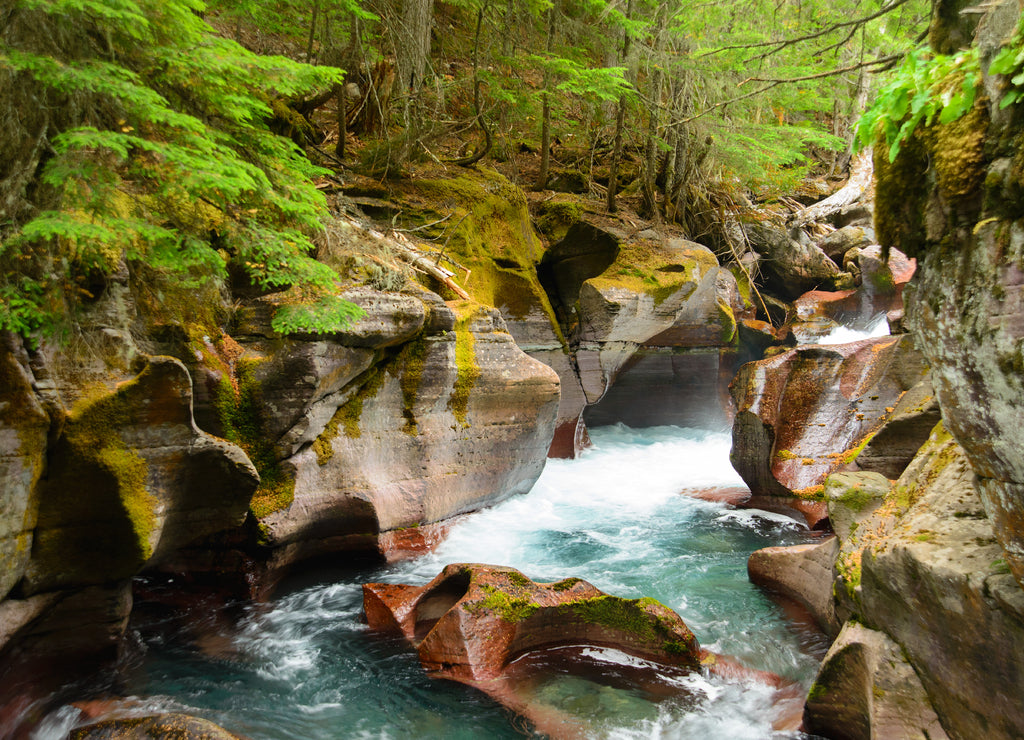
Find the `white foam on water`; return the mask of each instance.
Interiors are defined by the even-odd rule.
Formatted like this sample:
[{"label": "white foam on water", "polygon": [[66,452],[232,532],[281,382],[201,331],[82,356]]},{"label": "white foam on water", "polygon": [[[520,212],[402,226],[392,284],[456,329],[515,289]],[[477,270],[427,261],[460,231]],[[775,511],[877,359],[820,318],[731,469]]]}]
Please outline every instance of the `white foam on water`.
[{"label": "white foam on water", "polygon": [[827,334],[808,342],[809,344],[829,345],[849,343],[866,339],[887,336],[891,333],[886,316],[882,314],[873,319],[864,330],[858,330],[843,326],[838,327]]},{"label": "white foam on water", "polygon": [[[592,430],[594,445],[575,461],[550,460],[532,491],[460,520],[435,552],[368,573],[366,580],[424,584],[451,562],[480,562],[515,567],[539,582],[580,576],[608,593],[631,598],[652,596],[678,612],[705,646],[803,682],[814,666],[798,652],[783,620],[746,578],[745,561],[750,549],[778,543],[779,536],[793,537],[798,525],[786,517],[765,512],[728,510],[725,505],[688,498],[679,491],[744,485],[729,463],[730,434],[663,427],[638,431],[619,426]],[[192,710],[246,736],[284,740],[300,736],[313,739],[442,737],[459,740],[514,732],[503,712],[468,690],[447,688],[425,678],[413,652],[406,645],[369,635],[361,619],[361,585],[355,577],[347,582],[314,585],[252,610],[233,642],[238,655],[205,663],[201,657],[182,669],[154,668],[169,671],[163,683],[149,684],[148,707],[177,702],[206,707]],[[681,678],[666,670],[665,681],[678,684],[683,698],[649,704],[628,691],[579,683],[582,696],[574,698],[572,682],[559,695],[568,700],[631,708],[629,715],[606,715],[595,737],[729,740],[772,737],[772,689],[757,684],[733,683],[695,673]],[[613,649],[586,648],[586,655],[610,667],[652,667],[647,662]]]}]

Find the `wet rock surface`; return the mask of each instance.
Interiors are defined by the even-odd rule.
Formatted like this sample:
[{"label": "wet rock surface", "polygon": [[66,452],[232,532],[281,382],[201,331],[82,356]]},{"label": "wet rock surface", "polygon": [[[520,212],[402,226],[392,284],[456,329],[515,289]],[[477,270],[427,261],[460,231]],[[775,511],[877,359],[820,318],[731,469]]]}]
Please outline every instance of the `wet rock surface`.
[{"label": "wet rock surface", "polygon": [[458,680],[477,681],[499,677],[511,660],[523,653],[560,645],[579,644],[613,647],[636,656],[695,670],[701,658],[698,642],[676,613],[652,599],[629,600],[607,595],[581,579],[571,578],[551,584],[536,584],[512,568],[471,564],[455,564],[447,566],[433,581],[421,587],[386,584],[364,584],[364,610],[371,629],[400,633],[416,648],[422,664],[433,673]]},{"label": "wet rock surface", "polygon": [[785,496],[818,492],[828,474],[850,463],[856,456],[859,446],[881,427],[903,395],[924,377],[927,366],[908,338],[886,337],[843,345],[805,346],[742,367],[730,387],[736,406],[731,460],[754,494]]}]

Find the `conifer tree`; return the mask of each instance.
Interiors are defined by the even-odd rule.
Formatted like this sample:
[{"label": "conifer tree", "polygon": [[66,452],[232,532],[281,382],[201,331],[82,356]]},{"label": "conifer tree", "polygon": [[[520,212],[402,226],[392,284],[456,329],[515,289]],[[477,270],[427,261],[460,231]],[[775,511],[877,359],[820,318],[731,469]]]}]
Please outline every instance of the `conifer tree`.
[{"label": "conifer tree", "polygon": [[[258,56],[215,34],[202,18],[201,0],[17,0],[6,14],[0,51],[0,99],[13,102],[4,144],[27,141],[0,182],[0,269],[0,328],[27,334],[60,326],[75,306],[75,287],[116,272],[123,263],[141,262],[182,279],[221,278],[229,261],[243,269],[255,285],[268,290],[289,289],[289,302],[274,316],[280,331],[324,331],[339,328],[354,315],[355,307],[335,297],[335,273],[314,259],[311,237],[320,229],[326,203],[311,180],[320,173],[293,143],[269,131],[275,101],[340,83],[341,70],[297,64],[285,58]],[[17,173],[40,171],[28,182]]]}]

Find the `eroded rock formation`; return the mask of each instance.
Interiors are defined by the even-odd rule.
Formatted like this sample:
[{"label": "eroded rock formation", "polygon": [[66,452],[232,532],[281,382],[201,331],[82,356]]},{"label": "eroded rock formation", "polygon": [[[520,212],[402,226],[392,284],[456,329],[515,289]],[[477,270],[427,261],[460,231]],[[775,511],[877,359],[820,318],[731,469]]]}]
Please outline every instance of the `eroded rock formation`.
[{"label": "eroded rock formation", "polygon": [[734,466],[755,494],[790,496],[797,492],[804,496],[818,493],[828,474],[852,462],[861,447],[881,428],[905,393],[924,379],[928,368],[908,337],[885,337],[842,345],[802,346],[778,355],[743,366],[730,386],[736,406],[731,457]]},{"label": "eroded rock formation", "polygon": [[377,583],[364,585],[364,610],[371,629],[398,632],[414,645],[425,668],[440,676],[472,682],[499,677],[512,659],[524,653],[558,645],[583,644],[611,647],[658,662],[695,670],[701,662],[699,643],[677,614],[653,599],[630,600],[608,595],[581,579],[569,578],[555,583],[537,584],[512,568],[471,564],[451,564],[427,585],[419,587]]}]

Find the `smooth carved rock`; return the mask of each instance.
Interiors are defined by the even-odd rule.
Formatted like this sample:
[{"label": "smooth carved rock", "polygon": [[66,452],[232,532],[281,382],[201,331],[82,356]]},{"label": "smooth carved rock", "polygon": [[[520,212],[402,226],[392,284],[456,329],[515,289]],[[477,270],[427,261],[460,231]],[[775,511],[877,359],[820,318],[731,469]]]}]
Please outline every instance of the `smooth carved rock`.
[{"label": "smooth carved rock", "polygon": [[964,453],[940,424],[878,508],[843,536],[836,565],[837,613],[857,613],[867,626],[884,632],[901,646],[920,679],[946,731],[953,737],[1011,738],[1024,736],[1024,716],[1018,699],[1024,677],[1024,596],[1010,574],[973,483],[974,478]]},{"label": "smooth carved rock", "polygon": [[[82,657],[113,657],[124,636],[133,602],[131,582],[125,579],[117,582],[37,595],[24,600],[6,600],[0,607],[0,618],[17,620],[0,638],[6,638],[13,647],[13,652],[4,655],[26,656],[29,661],[54,659],[70,661]],[[0,690],[7,687],[3,685],[8,677],[4,676],[0,683]]]},{"label": "smooth carved rock", "polygon": [[511,660],[525,653],[561,645],[578,644],[612,647],[648,660],[697,670],[701,657],[698,642],[676,613],[652,599],[629,600],[607,595],[583,580],[572,578],[549,584],[534,583],[513,568],[455,563],[446,567],[434,580],[422,587],[387,584],[364,584],[364,610],[371,629],[399,633],[416,647],[422,665],[435,674],[476,685],[500,677]]},{"label": "smooth carved rock", "polygon": [[178,740],[240,740],[238,736],[208,720],[178,713],[170,713],[141,717],[132,717],[103,720],[74,730],[69,734],[69,740],[121,740],[131,738],[162,738]]},{"label": "smooth carved rock", "polygon": [[[584,414],[589,423],[600,424],[621,421],[634,425],[722,423],[724,419],[714,412],[723,383],[719,373],[732,375],[735,365],[729,356],[720,356],[722,350],[730,351],[737,346],[736,314],[743,305],[732,273],[718,267],[713,254],[703,246],[680,241],[676,246],[677,265],[679,278],[666,295],[653,294],[614,274],[586,281],[579,293],[580,327],[576,363],[586,400],[593,407]],[[695,394],[694,380],[703,387]],[[645,411],[656,413],[645,421]]]},{"label": "smooth carved rock", "polygon": [[0,599],[4,598],[24,573],[31,552],[32,536],[37,514],[37,485],[43,472],[50,418],[33,389],[33,377],[25,349],[13,335],[5,333],[0,340]]},{"label": "smooth carved rock", "polygon": [[886,337],[841,345],[799,347],[761,361],[743,365],[730,387],[737,411],[733,427],[731,461],[754,494],[789,496],[822,485],[828,475],[853,461],[860,445],[885,421],[904,393],[923,378],[928,368],[908,338]]},{"label": "smooth carved rock", "polygon": [[860,470],[874,471],[892,479],[898,478],[914,458],[920,448],[927,440],[932,430],[941,419],[941,412],[929,378],[915,385],[904,394],[883,426],[872,438],[856,458],[856,465]]},{"label": "smooth carved rock", "polygon": [[888,740],[943,740],[948,737],[928,699],[920,680],[896,643],[883,633],[848,621],[831,647],[821,665],[805,706],[803,727],[809,732],[836,740],[872,740],[876,738]]},{"label": "smooth carved rock", "polygon": [[832,593],[834,574],[833,566],[838,549],[838,540],[833,536],[818,544],[766,548],[753,552],[748,561],[748,576],[753,583],[764,586],[798,602],[808,610],[820,628],[829,635],[834,635],[839,631],[840,624],[836,616]]},{"label": "smooth carved rock", "polygon": [[522,352],[515,344],[496,311],[480,309],[447,334],[421,337],[403,348],[392,360],[372,369],[360,387],[353,388],[317,440],[284,462],[295,474],[294,502],[262,519],[266,543],[276,550],[280,565],[332,551],[373,547],[379,533],[434,522],[484,506],[530,489],[543,468],[555,423],[559,386],[555,372]]},{"label": "smooth carved rock", "polygon": [[178,359],[154,356],[136,378],[119,386],[116,391],[93,400],[82,400],[73,410],[63,432],[49,452],[48,476],[42,487],[31,558],[25,576],[26,596],[52,589],[106,583],[135,575],[146,563],[151,565],[204,536],[241,525],[259,477],[241,448],[200,431],[194,424],[191,408],[191,379]]}]

